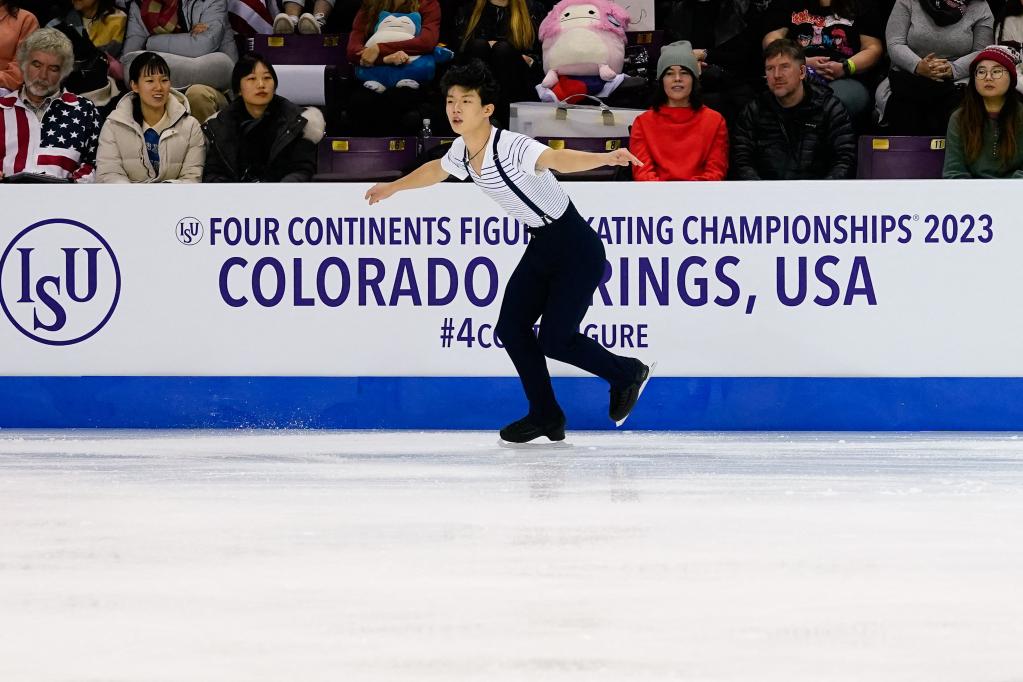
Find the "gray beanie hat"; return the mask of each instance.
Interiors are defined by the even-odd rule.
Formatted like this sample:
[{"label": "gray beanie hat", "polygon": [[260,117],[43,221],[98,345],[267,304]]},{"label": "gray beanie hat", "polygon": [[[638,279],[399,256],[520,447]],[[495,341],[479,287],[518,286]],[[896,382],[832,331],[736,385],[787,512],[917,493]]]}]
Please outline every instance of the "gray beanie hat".
[{"label": "gray beanie hat", "polygon": [[657,64],[657,75],[658,81],[662,78],[666,70],[673,66],[678,65],[687,69],[695,76],[700,76],[700,70],[690,42],[684,40],[671,43],[662,48]]}]

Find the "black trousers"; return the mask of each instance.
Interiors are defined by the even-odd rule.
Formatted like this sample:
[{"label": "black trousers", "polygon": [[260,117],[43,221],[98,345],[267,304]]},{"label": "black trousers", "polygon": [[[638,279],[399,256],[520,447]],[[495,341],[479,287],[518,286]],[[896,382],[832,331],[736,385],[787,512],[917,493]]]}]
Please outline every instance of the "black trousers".
[{"label": "black trousers", "polygon": [[889,125],[889,133],[896,135],[921,135],[944,136],[947,131],[949,119],[961,102],[964,90],[949,81],[936,82],[915,74],[892,70],[889,75],[889,80],[892,91],[885,109],[885,119]]},{"label": "black trousers", "polygon": [[[520,377],[529,405],[529,417],[544,421],[563,415],[555,397],[545,356],[570,364],[606,380],[614,386],[633,382],[636,369],[635,360],[611,353],[596,341],[579,332],[579,326],[591,304],[592,297],[603,276],[605,265],[605,249],[599,237],[571,205],[563,216],[534,234],[507,285],[496,330]],[[542,315],[539,336],[534,334],[533,325]]]}]

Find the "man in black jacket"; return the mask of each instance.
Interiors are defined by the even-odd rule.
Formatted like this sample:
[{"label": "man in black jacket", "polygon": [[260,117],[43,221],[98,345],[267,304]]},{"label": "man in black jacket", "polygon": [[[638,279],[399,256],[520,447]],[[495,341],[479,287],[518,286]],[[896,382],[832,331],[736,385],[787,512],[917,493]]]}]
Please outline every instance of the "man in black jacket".
[{"label": "man in black jacket", "polygon": [[741,115],[734,134],[732,167],[736,178],[746,180],[769,179],[789,180],[804,179],[836,179],[852,177],[855,163],[856,141],[852,125],[844,107],[828,88],[815,86],[806,80],[807,69],[802,49],[793,41],[782,39],[771,43],[765,50],[765,72],[769,90],[750,103]]}]

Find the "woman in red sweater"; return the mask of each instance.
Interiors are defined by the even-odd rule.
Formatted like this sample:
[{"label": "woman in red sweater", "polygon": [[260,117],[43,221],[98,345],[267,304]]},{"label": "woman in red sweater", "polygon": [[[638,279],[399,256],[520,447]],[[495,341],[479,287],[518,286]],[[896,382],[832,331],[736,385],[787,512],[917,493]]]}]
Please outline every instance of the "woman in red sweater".
[{"label": "woman in red sweater", "polygon": [[633,168],[634,179],[641,181],[697,180],[724,180],[728,167],[728,136],[725,121],[719,113],[703,106],[700,97],[699,68],[689,41],[680,41],[663,47],[657,66],[662,87],[655,94],[653,107],[635,119],[632,129],[629,150],[644,163]]}]

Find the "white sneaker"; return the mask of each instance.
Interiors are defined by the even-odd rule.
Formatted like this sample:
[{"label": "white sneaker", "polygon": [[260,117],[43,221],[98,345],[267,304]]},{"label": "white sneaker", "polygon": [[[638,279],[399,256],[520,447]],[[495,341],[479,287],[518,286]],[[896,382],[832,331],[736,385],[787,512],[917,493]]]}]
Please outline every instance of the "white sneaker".
[{"label": "white sneaker", "polygon": [[382,93],[387,89],[382,83],[375,81],[370,80],[363,83],[364,87],[374,92],[378,93]]},{"label": "white sneaker", "polygon": [[274,18],[273,29],[273,34],[294,34],[296,25],[298,22],[298,18],[284,13],[280,13]]},{"label": "white sneaker", "polygon": [[401,79],[396,83],[396,87],[413,89],[417,89],[421,86],[419,82],[411,79]]},{"label": "white sneaker", "polygon": [[303,13],[299,18],[297,24],[297,29],[298,33],[308,35],[321,33],[321,25],[311,13]]}]

